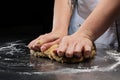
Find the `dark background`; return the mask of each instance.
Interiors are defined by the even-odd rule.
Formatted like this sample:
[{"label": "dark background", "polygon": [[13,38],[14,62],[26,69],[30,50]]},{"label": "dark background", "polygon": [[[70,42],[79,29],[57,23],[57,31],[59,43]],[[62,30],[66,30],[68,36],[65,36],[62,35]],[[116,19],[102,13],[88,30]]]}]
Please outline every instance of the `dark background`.
[{"label": "dark background", "polygon": [[21,2],[23,1],[12,2],[8,3],[10,2],[4,3],[4,5],[2,7],[0,13],[1,11],[0,18],[0,34],[3,35],[11,35],[9,34],[18,35],[32,35],[30,36],[34,35],[37,36],[41,34],[43,34],[50,31],[52,26],[53,14],[53,12],[54,0],[42,0],[39,2]]}]

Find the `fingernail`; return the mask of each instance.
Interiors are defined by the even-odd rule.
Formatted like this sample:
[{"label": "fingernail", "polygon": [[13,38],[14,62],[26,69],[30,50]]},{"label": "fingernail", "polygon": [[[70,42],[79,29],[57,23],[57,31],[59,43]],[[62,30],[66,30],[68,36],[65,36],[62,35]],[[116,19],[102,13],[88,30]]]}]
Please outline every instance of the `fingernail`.
[{"label": "fingernail", "polygon": [[46,50],[46,48],[47,47],[43,46],[40,48],[42,52]]}]

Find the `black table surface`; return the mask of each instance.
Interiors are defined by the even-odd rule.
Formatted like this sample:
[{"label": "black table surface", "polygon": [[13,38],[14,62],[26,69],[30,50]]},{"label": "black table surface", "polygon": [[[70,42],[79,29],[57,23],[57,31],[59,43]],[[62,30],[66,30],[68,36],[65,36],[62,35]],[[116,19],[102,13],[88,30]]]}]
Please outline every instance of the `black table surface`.
[{"label": "black table surface", "polygon": [[1,37],[0,42],[0,80],[119,80],[120,78],[120,53],[116,52],[115,50],[103,48],[106,46],[99,44],[98,43],[97,50],[97,54],[94,59],[80,63],[74,64],[69,64],[63,63],[63,64],[43,58],[38,58],[31,56],[30,55],[28,47],[27,49],[27,44],[34,38],[29,35],[27,36],[19,36],[21,37],[15,36],[11,36]]}]

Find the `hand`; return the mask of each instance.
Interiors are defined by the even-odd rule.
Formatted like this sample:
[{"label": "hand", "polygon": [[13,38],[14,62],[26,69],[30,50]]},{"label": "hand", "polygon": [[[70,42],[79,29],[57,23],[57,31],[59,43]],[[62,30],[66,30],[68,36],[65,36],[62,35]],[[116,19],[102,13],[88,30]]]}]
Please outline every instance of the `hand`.
[{"label": "hand", "polygon": [[50,47],[55,44],[58,44],[60,40],[63,36],[67,35],[67,34],[63,32],[64,33],[55,32],[51,32],[43,35],[41,35],[37,38],[29,43],[28,46],[30,49],[40,51],[44,51],[48,49]]},{"label": "hand", "polygon": [[72,35],[63,37],[63,38],[60,43],[58,48],[57,51],[58,56],[64,56],[64,55],[69,58],[73,57],[74,56],[79,57],[79,58],[83,56],[86,58],[90,57],[90,55],[93,45],[92,41],[86,37],[82,35],[74,34]]}]

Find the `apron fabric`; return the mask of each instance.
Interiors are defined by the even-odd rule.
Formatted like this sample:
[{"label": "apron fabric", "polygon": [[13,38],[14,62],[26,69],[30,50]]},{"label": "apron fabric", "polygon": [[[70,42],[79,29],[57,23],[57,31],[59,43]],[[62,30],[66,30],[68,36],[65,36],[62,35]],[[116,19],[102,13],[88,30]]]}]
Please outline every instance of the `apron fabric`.
[{"label": "apron fabric", "polygon": [[[85,20],[93,10],[96,6],[98,4],[99,0],[77,0],[78,2],[77,1],[77,6],[75,6],[73,15],[72,16],[69,29],[69,33],[70,35],[77,31],[80,26]],[[118,40],[116,34],[116,23],[114,22],[107,30],[104,34],[99,37],[95,42],[95,44],[101,44],[105,45],[106,48],[111,47],[112,45],[112,47],[115,46],[113,47],[118,47]],[[119,25],[120,21],[118,21],[117,25],[120,27]]]}]

